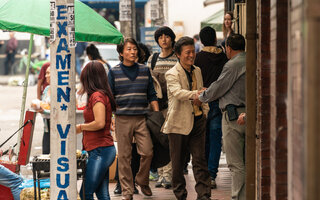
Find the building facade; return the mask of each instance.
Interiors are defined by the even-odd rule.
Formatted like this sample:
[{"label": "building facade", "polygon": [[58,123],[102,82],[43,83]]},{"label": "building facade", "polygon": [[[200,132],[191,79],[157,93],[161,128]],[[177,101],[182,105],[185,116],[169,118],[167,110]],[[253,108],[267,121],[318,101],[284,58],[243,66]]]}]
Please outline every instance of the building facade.
[{"label": "building facade", "polygon": [[[171,27],[174,31],[178,38],[182,36],[187,36],[191,37],[194,35],[199,33],[201,28],[201,22],[207,18],[223,9],[224,9],[224,4],[223,0],[218,0],[213,3],[215,4],[204,4],[203,0],[163,0],[164,25]],[[145,7],[146,12],[145,23],[147,27],[152,25],[150,17],[151,18],[149,10],[150,10],[150,0]],[[218,37],[221,35],[219,33]]]},{"label": "building facade", "polygon": [[[246,15],[240,21],[246,21],[247,56],[247,112],[248,116],[247,127],[247,144],[246,148],[247,160],[247,199],[261,199],[265,200],[274,199],[314,200],[319,199],[320,183],[319,160],[320,150],[319,146],[320,138],[318,132],[320,125],[320,107],[318,103],[320,96],[320,81],[319,74],[320,51],[318,43],[318,38],[320,27],[320,14],[317,10],[320,6],[319,0],[258,0],[246,2]],[[233,4],[230,0],[226,4]],[[256,177],[251,180],[250,176]]]}]

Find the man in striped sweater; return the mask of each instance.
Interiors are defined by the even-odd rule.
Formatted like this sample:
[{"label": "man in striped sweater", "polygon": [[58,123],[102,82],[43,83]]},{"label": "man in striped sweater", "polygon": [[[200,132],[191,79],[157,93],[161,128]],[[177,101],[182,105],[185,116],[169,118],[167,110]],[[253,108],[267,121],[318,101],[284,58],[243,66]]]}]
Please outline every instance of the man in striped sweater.
[{"label": "man in striped sweater", "polygon": [[159,111],[158,103],[156,93],[154,89],[152,78],[148,67],[135,62],[139,56],[141,52],[135,40],[131,38],[126,38],[124,42],[118,45],[117,48],[121,62],[120,64],[110,69],[108,76],[108,81],[116,101],[117,105],[115,120],[116,127],[115,129],[118,146],[118,157],[119,177],[122,189],[122,199],[132,199],[134,188],[133,183],[133,179],[130,162],[131,162],[132,139],[135,137],[138,152],[141,156],[140,163],[140,167],[135,179],[136,183],[140,186],[141,192],[147,196],[151,196],[152,192],[149,186],[149,172],[153,154],[153,148],[151,138],[146,123],[146,118],[145,116],[148,111],[149,103],[154,111]]},{"label": "man in striped sweater", "polygon": [[[166,117],[168,105],[167,86],[165,77],[165,73],[173,67],[178,61],[176,56],[174,53],[173,49],[175,42],[176,37],[173,31],[168,26],[159,27],[155,32],[154,36],[155,40],[161,49],[161,53],[154,53],[149,59],[147,64],[151,69],[151,74],[153,78],[155,87],[157,94],[159,106],[159,109],[162,113],[164,117]],[[167,189],[171,188],[172,174],[172,166],[170,161],[166,166],[156,169],[158,170],[159,178],[156,184],[155,183],[155,187],[163,187]]]}]

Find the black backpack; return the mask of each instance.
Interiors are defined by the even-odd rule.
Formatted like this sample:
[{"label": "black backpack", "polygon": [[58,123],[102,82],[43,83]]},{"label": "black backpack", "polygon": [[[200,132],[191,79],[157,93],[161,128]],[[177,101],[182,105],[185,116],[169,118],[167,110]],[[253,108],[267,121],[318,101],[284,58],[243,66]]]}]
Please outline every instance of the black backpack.
[{"label": "black backpack", "polygon": [[156,64],[158,58],[160,54],[161,53],[154,53],[151,61],[151,69],[153,70]]}]

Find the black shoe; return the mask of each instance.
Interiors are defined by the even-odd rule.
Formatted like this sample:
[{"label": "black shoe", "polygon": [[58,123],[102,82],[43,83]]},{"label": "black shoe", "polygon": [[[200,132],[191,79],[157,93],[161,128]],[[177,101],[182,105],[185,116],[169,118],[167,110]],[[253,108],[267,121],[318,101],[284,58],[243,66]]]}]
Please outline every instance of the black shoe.
[{"label": "black shoe", "polygon": [[120,195],[122,192],[121,186],[119,182],[117,182],[116,187],[114,190],[114,194],[116,194]]},{"label": "black shoe", "polygon": [[197,198],[197,200],[211,200],[211,198],[209,197],[204,196],[200,198]]},{"label": "black shoe", "polygon": [[210,185],[211,185],[211,189],[216,189],[217,186],[215,181],[216,180],[212,179]]},{"label": "black shoe", "polygon": [[168,181],[164,178],[162,182],[162,186],[166,189],[170,189],[172,186],[171,182]]},{"label": "black shoe", "polygon": [[146,196],[152,196],[152,191],[150,187],[148,186],[150,185],[139,185],[138,183],[136,184],[140,186],[140,188],[142,193]]},{"label": "black shoe", "polygon": [[136,187],[135,185],[134,187],[134,194],[139,194],[139,191]]},{"label": "black shoe", "polygon": [[156,188],[161,188],[162,186],[162,180],[160,181],[158,180],[155,185]]}]

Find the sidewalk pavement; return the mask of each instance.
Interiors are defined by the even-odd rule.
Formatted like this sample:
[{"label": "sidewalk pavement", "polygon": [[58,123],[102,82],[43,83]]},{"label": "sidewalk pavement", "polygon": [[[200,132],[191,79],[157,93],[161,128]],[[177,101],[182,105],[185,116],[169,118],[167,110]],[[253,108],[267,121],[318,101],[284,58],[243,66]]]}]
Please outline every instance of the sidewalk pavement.
[{"label": "sidewalk pavement", "polygon": [[[10,83],[10,84],[15,86],[18,85],[22,86],[22,82],[24,81],[25,77],[24,73],[19,75],[0,75],[0,85],[9,85],[9,81]],[[37,80],[38,74],[34,75],[35,74],[29,74],[29,85],[35,85]],[[80,83],[79,76],[76,76],[76,83]]]},{"label": "sidewalk pavement", "polygon": [[[11,82],[11,85],[15,86],[17,85],[21,85],[23,82],[25,78],[25,75],[23,74],[19,75],[0,75],[0,85],[9,85],[9,82]],[[34,84],[35,80],[33,79],[36,77],[30,74],[29,77],[29,84]]]},{"label": "sidewalk pavement", "polygon": [[8,85],[8,80],[13,76],[9,75],[5,76],[7,75],[0,75],[0,85]]},{"label": "sidewalk pavement", "polygon": [[[231,197],[231,174],[228,168],[226,163],[225,154],[221,155],[219,170],[217,178],[216,177],[217,188],[211,190],[211,200],[229,200]],[[176,199],[173,193],[172,189],[155,188],[155,181],[150,181],[150,186],[153,192],[153,196],[149,197],[143,195],[139,189],[141,188],[137,187],[139,191],[139,194],[133,196],[134,200],[174,200]],[[188,195],[187,200],[194,200],[198,197],[194,188],[195,184],[195,180],[192,171],[192,167],[190,163],[188,166],[189,175],[185,175],[187,186]],[[116,183],[109,183],[109,190],[110,196],[112,200],[121,200],[121,195],[116,195],[113,193]]]},{"label": "sidewalk pavement", "polygon": [[[217,188],[211,190],[212,194],[211,199],[214,200],[226,200],[231,198],[231,175],[226,163],[225,154],[222,154],[220,160],[219,170],[217,178],[216,177]],[[155,182],[150,180],[150,186],[153,192],[153,196],[149,197],[143,195],[139,189],[139,195],[134,195],[134,200],[174,200],[176,199],[173,193],[172,189],[155,188]],[[197,198],[196,192],[194,188],[195,184],[195,180],[193,175],[191,163],[188,167],[189,175],[185,175],[187,186],[188,196],[187,200],[193,200]],[[24,78],[24,75],[11,75],[7,76],[3,75],[0,75],[0,85],[8,85],[10,78],[14,78],[18,79],[20,78]],[[112,200],[121,200],[121,195],[114,195],[113,191],[117,183],[109,183],[109,190],[110,196]],[[78,181],[78,186],[80,189],[82,181]]]}]

